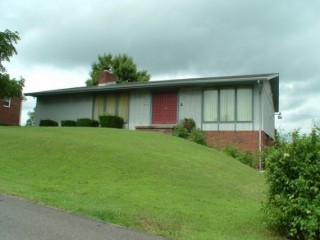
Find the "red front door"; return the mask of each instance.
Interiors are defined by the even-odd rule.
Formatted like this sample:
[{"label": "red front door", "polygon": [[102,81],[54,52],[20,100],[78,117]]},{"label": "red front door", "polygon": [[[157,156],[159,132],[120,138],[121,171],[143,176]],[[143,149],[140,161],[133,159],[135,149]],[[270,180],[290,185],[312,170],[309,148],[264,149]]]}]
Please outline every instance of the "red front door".
[{"label": "red front door", "polygon": [[152,117],[152,124],[176,124],[177,122],[177,92],[175,91],[169,91],[165,92],[157,92],[153,94],[153,98]]}]

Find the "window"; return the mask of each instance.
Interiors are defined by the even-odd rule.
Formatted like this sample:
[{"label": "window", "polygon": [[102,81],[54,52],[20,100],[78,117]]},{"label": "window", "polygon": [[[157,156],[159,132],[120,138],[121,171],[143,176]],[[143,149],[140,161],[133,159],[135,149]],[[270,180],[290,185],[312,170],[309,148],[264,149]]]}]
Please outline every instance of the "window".
[{"label": "window", "polygon": [[128,93],[120,93],[118,94],[98,95],[95,97],[94,114],[95,119],[99,120],[98,119],[100,115],[105,114],[115,115],[119,116],[123,118],[125,122],[128,122],[129,106],[129,97]]},{"label": "window", "polygon": [[107,114],[114,115],[116,114],[116,104],[117,106],[116,101],[117,103],[116,99],[116,95],[114,94],[108,94],[106,97],[106,107],[105,111]]},{"label": "window", "polygon": [[94,106],[95,111],[94,112],[94,119],[98,120],[100,115],[103,115],[104,111],[104,96],[100,95],[97,95],[95,99]]},{"label": "window", "polygon": [[128,122],[129,108],[129,97],[127,93],[122,93],[118,95],[118,116],[122,117],[124,120],[124,122]]},{"label": "window", "polygon": [[253,117],[253,111],[252,113],[253,104],[252,87],[240,87],[238,88],[232,88],[210,89],[204,90],[203,95],[203,104],[204,102],[203,111],[203,120],[206,122],[218,122],[216,121],[225,122],[232,122],[236,121],[241,122],[248,122],[252,121]]},{"label": "window", "polygon": [[228,122],[229,121],[234,121],[235,119],[235,90],[233,89],[223,89],[221,90],[220,91],[220,121]]},{"label": "window", "polygon": [[11,99],[9,98],[7,98],[3,100],[3,106],[6,107],[10,108],[11,104]]},{"label": "window", "polygon": [[218,90],[207,90],[205,91],[204,92],[204,121],[208,122],[213,121],[218,121]]},{"label": "window", "polygon": [[237,89],[237,121],[252,121],[252,89],[250,88],[241,88]]}]

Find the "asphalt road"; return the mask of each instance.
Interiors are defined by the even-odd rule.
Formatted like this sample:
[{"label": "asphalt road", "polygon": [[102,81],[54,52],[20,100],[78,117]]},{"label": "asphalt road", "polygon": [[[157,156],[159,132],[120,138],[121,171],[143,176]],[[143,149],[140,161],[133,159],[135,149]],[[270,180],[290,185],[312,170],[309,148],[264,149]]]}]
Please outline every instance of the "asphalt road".
[{"label": "asphalt road", "polygon": [[153,240],[165,239],[143,233],[129,230],[125,228],[92,220],[90,219],[40,205],[6,196],[0,194],[0,239],[3,240],[84,240]]}]

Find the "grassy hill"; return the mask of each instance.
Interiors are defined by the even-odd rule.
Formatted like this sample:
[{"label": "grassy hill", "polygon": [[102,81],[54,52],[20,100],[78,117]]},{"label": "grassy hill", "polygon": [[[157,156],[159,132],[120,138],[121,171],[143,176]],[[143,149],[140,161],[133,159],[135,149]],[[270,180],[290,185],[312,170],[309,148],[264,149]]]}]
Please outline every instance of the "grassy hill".
[{"label": "grassy hill", "polygon": [[264,222],[264,215],[261,210],[261,203],[264,199],[265,184],[262,174],[215,150],[175,137],[154,133],[110,129],[92,128],[52,128],[0,127],[0,192],[18,196],[34,201],[132,228],[175,239],[275,239],[268,230]]}]

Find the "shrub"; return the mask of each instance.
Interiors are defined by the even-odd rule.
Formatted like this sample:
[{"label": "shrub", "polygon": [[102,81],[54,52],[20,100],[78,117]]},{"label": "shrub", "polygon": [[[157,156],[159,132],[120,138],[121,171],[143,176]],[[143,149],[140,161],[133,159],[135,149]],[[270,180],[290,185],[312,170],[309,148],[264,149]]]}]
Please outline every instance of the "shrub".
[{"label": "shrub", "polygon": [[81,119],[77,119],[76,124],[77,127],[97,127],[99,126],[99,122],[95,120],[88,118],[79,118]]},{"label": "shrub", "polygon": [[184,118],[182,122],[183,127],[189,132],[191,132],[194,128],[195,130],[196,126],[195,121],[191,118]]},{"label": "shrub", "polygon": [[175,126],[173,130],[173,134],[174,136],[187,139],[189,134],[188,130],[185,128],[183,124],[178,124],[180,125]]},{"label": "shrub", "polygon": [[53,120],[47,119],[45,120],[40,120],[39,126],[58,126],[58,123],[55,121]]},{"label": "shrub", "polygon": [[232,157],[236,159],[237,159],[239,154],[239,150],[235,147],[232,145],[231,144],[227,145],[224,149],[223,152]]},{"label": "shrub", "polygon": [[315,129],[308,135],[300,135],[299,131],[295,131],[290,135],[291,141],[286,138],[279,138],[275,146],[267,149],[266,154],[266,177],[269,187],[265,209],[272,226],[287,237],[291,239],[320,239],[320,145],[320,139]]},{"label": "shrub", "polygon": [[61,122],[61,126],[69,127],[73,127],[76,126],[76,121],[72,120],[62,120]]},{"label": "shrub", "polygon": [[230,144],[224,148],[223,152],[241,162],[251,167],[256,168],[257,166],[257,158],[252,152],[248,151],[242,151],[238,149],[234,146]]},{"label": "shrub", "polygon": [[258,160],[257,156],[255,156],[252,152],[248,151],[243,151],[245,152],[241,152],[238,158],[236,159],[243,163],[254,168],[257,168],[258,164]]},{"label": "shrub", "polygon": [[189,134],[189,139],[194,142],[205,146],[207,145],[206,138],[207,140],[207,136],[205,132],[200,130],[201,129],[193,129]]},{"label": "shrub", "polygon": [[184,138],[190,140],[199,144],[206,145],[206,136],[205,132],[195,128],[197,126],[196,125],[193,119],[189,118],[185,118],[180,122],[182,123],[173,128],[173,136],[178,136],[176,137]]},{"label": "shrub", "polygon": [[113,115],[101,115],[103,116],[99,116],[100,123],[101,127],[112,128],[123,128],[124,121],[121,117]]}]

